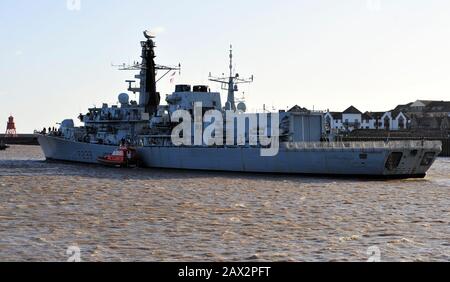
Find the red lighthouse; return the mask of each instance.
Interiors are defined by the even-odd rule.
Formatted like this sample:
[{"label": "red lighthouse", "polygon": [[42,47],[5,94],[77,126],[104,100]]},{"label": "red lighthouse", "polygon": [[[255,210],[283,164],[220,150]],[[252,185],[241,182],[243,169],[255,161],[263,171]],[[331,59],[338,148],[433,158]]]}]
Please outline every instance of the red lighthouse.
[{"label": "red lighthouse", "polygon": [[16,129],[14,121],[14,117],[12,116],[11,115],[8,119],[8,121],[5,135],[8,137],[15,137],[17,136],[16,131]]}]

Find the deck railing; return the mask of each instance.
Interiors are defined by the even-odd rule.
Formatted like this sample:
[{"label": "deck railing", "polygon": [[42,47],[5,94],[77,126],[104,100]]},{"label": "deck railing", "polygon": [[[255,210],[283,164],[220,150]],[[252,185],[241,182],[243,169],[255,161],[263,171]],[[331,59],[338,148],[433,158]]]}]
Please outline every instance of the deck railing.
[{"label": "deck railing", "polygon": [[442,141],[425,141],[409,140],[407,141],[391,141],[387,142],[379,141],[355,142],[297,142],[283,143],[287,149],[387,149],[385,148],[394,149],[421,149],[440,150],[442,147]]}]

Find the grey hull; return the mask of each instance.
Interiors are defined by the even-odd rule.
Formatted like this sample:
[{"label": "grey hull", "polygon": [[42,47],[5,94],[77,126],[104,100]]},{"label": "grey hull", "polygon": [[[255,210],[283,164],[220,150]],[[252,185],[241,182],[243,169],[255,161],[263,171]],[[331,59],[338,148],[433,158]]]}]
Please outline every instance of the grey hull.
[{"label": "grey hull", "polygon": [[[137,150],[142,166],[160,168],[243,172],[300,174],[333,175],[367,176],[386,177],[424,177],[432,162],[426,165],[421,165],[424,154],[430,152],[439,153],[439,148],[420,147],[414,148],[409,147],[401,148],[372,148],[368,149],[358,148],[298,148],[282,145],[278,154],[274,157],[260,157],[260,148],[240,147],[225,148],[205,147],[138,147]],[[97,158],[113,152],[118,147],[112,146],[75,142],[59,138],[47,136],[39,136],[38,140],[47,159],[91,163],[97,163]],[[385,164],[391,152],[401,152],[403,156],[398,166],[394,169],[387,169]],[[413,148],[416,152],[411,154]]]},{"label": "grey hull", "polygon": [[55,137],[39,135],[38,137],[38,141],[45,155],[46,159],[68,161],[86,163],[97,163],[97,158],[103,156],[107,154],[111,154],[118,146],[113,146],[93,144],[79,142],[75,142],[68,140]]}]

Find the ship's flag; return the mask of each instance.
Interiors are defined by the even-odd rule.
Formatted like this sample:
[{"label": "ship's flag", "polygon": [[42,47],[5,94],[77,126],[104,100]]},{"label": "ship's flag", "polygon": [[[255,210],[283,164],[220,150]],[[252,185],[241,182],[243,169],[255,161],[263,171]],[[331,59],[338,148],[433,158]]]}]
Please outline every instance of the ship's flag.
[{"label": "ship's flag", "polygon": [[176,72],[172,72],[174,73],[172,74],[170,79],[170,83],[174,83]]}]

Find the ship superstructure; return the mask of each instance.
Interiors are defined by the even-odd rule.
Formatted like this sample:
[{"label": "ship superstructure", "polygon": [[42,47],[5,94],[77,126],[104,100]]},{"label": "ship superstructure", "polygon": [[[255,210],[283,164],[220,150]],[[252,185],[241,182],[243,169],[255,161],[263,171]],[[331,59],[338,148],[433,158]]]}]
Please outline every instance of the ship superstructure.
[{"label": "ship superstructure", "polygon": [[[161,106],[161,97],[157,90],[157,82],[170,72],[179,70],[180,66],[174,68],[155,64],[155,45],[151,34],[144,32],[146,40],[141,42],[142,52],[142,61],[131,66],[122,66],[121,69],[139,71],[135,78],[140,80],[139,87],[133,87],[135,80],[128,80],[128,92],[139,93],[139,101],[130,101],[128,93],[120,93],[118,105],[109,106],[105,104],[100,108],[90,108],[86,114],[80,114],[79,119],[85,125],[77,128],[71,119],[62,122],[58,131],[40,135],[38,139],[47,159],[94,163],[104,156],[110,154],[121,144],[125,142],[136,147],[136,151],[142,165],[148,167],[249,172],[318,174],[325,174],[391,177],[423,177],[441,150],[439,142],[424,141],[386,142],[377,143],[369,142],[323,142],[324,138],[323,114],[319,112],[303,111],[280,111],[272,113],[247,113],[245,104],[241,102],[236,105],[235,94],[239,83],[252,83],[253,76],[245,80],[233,71],[233,54],[230,47],[230,72],[228,77],[217,77],[209,76],[210,81],[222,83],[222,89],[227,91],[227,100],[223,105],[220,92],[211,92],[207,85],[177,85],[174,92],[166,97],[165,104]],[[177,128],[186,123],[190,125],[189,129],[177,133]],[[210,139],[202,135],[211,128]],[[182,118],[173,118],[181,112],[186,113]],[[158,80],[157,71],[164,71],[163,75]],[[274,149],[271,153],[263,154],[270,149]],[[175,141],[174,135],[182,142]],[[210,113],[213,118],[206,118]]]}]

